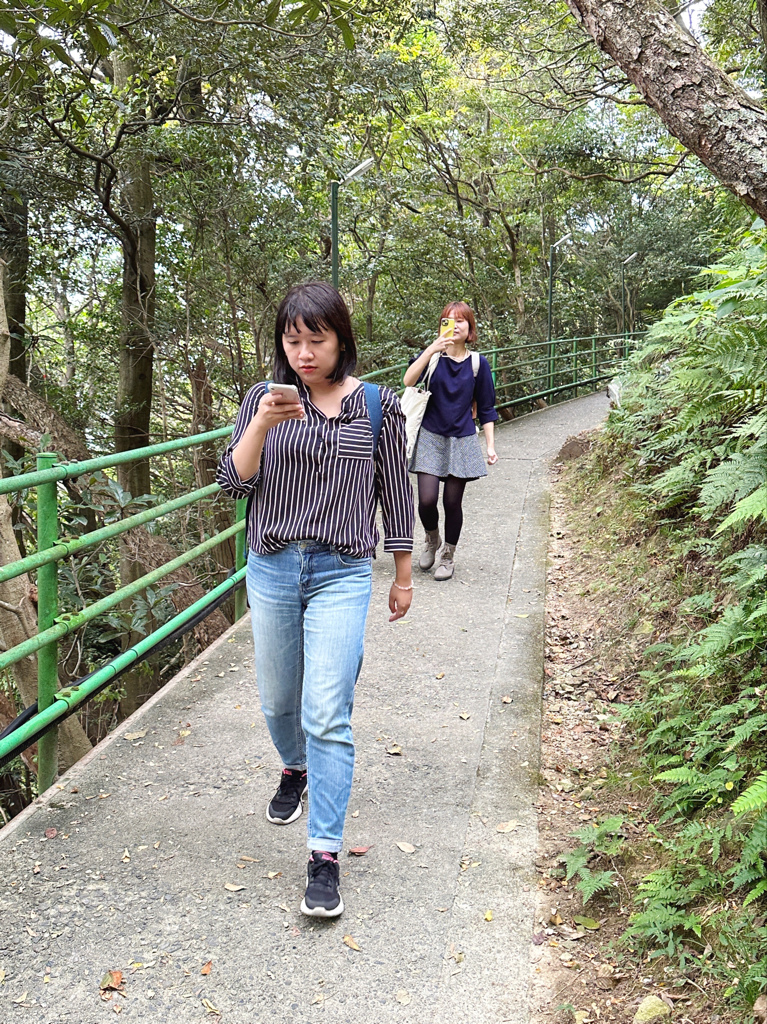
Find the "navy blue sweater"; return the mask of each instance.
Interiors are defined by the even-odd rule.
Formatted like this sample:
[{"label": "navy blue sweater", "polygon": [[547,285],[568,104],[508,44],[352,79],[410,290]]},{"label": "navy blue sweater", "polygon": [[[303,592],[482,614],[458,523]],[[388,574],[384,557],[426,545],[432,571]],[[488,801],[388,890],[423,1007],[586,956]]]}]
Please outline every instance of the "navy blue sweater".
[{"label": "navy blue sweater", "polygon": [[[421,426],[431,433],[452,437],[467,437],[476,431],[472,415],[472,402],[476,401],[480,424],[497,421],[498,415],[494,407],[495,393],[491,371],[487,359],[480,355],[480,364],[476,379],[473,375],[471,358],[467,356],[464,360],[458,362],[448,356],[441,356],[431,377],[429,386],[431,394]],[[428,371],[428,365],[418,380],[423,381]],[[419,357],[410,360],[411,364]]]}]

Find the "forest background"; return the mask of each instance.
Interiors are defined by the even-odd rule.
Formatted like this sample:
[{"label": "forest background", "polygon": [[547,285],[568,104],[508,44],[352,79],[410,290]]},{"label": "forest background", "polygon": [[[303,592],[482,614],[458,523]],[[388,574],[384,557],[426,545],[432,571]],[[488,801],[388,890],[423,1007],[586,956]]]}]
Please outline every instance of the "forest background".
[{"label": "forest background", "polygon": [[[53,449],[66,459],[80,459],[229,424],[248,386],[269,373],[274,312],[285,291],[297,281],[330,275],[329,183],[369,156],[375,163],[367,175],[341,189],[341,287],[354,315],[363,372],[406,358],[431,341],[440,307],[449,299],[464,298],[478,311],[481,348],[545,338],[549,248],[566,232],[573,238],[558,251],[554,334],[612,332],[654,321],[671,299],[689,290],[698,270],[727,250],[753,217],[663,126],[620,68],[596,49],[564,5],[500,3],[388,4],[343,2],[184,4],[153,0],[131,8],[103,0],[14,4],[0,2],[0,72],[3,81],[0,162],[0,245],[8,332],[1,332],[3,474],[31,468],[37,450]],[[60,582],[62,611],[77,610],[231,521],[231,508],[214,502],[65,564]],[[115,479],[97,473],[61,492],[62,532],[87,531],[210,481],[217,453],[208,448],[184,459],[143,461],[121,467]],[[233,563],[227,548],[109,617],[78,632],[61,656],[62,685],[90,670],[193,600]],[[761,8],[730,2],[661,7],[748,88],[762,80]],[[120,683],[62,731],[62,767],[71,762],[228,624],[219,611],[189,639]],[[35,496],[23,491],[14,503],[0,502],[2,562],[34,550]],[[6,586],[0,608],[0,641],[8,647],[34,630],[34,582],[24,578]],[[34,668],[25,663],[1,679],[0,728],[34,699]],[[8,782],[17,801],[33,791],[33,749]]]}]

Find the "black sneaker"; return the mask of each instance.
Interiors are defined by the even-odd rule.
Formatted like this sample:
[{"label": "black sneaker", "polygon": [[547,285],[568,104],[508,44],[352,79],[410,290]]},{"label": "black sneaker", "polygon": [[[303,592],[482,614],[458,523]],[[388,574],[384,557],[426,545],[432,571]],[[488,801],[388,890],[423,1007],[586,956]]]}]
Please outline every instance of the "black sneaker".
[{"label": "black sneaker", "polygon": [[279,788],[268,805],[266,812],[266,817],[270,822],[280,825],[284,825],[292,822],[300,816],[303,808],[302,799],[307,790],[307,770],[290,769],[284,768],[282,774]]},{"label": "black sneaker", "polygon": [[304,915],[319,917],[336,917],[344,911],[343,901],[339,889],[339,865],[336,855],[325,851],[312,851],[307,870],[307,887],[300,909]]}]

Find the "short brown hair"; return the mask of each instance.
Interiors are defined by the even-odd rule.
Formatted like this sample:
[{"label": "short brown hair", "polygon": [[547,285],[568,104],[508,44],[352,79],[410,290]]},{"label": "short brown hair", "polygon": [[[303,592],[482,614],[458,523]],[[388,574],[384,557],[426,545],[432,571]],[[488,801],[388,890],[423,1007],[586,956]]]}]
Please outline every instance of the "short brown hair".
[{"label": "short brown hair", "polygon": [[453,314],[457,314],[469,323],[469,332],[466,341],[474,343],[477,341],[477,333],[475,316],[473,311],[469,305],[461,301],[446,304],[440,316],[440,320]]}]

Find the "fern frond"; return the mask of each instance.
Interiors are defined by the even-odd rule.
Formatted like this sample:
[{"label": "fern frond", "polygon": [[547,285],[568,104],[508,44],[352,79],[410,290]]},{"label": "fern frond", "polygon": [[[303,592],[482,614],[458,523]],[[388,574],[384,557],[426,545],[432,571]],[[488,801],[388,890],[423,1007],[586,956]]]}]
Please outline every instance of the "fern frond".
[{"label": "fern frond", "polygon": [[760,812],[767,809],[767,772],[763,772],[734,802],[731,808],[734,815],[739,816],[749,813]]}]

